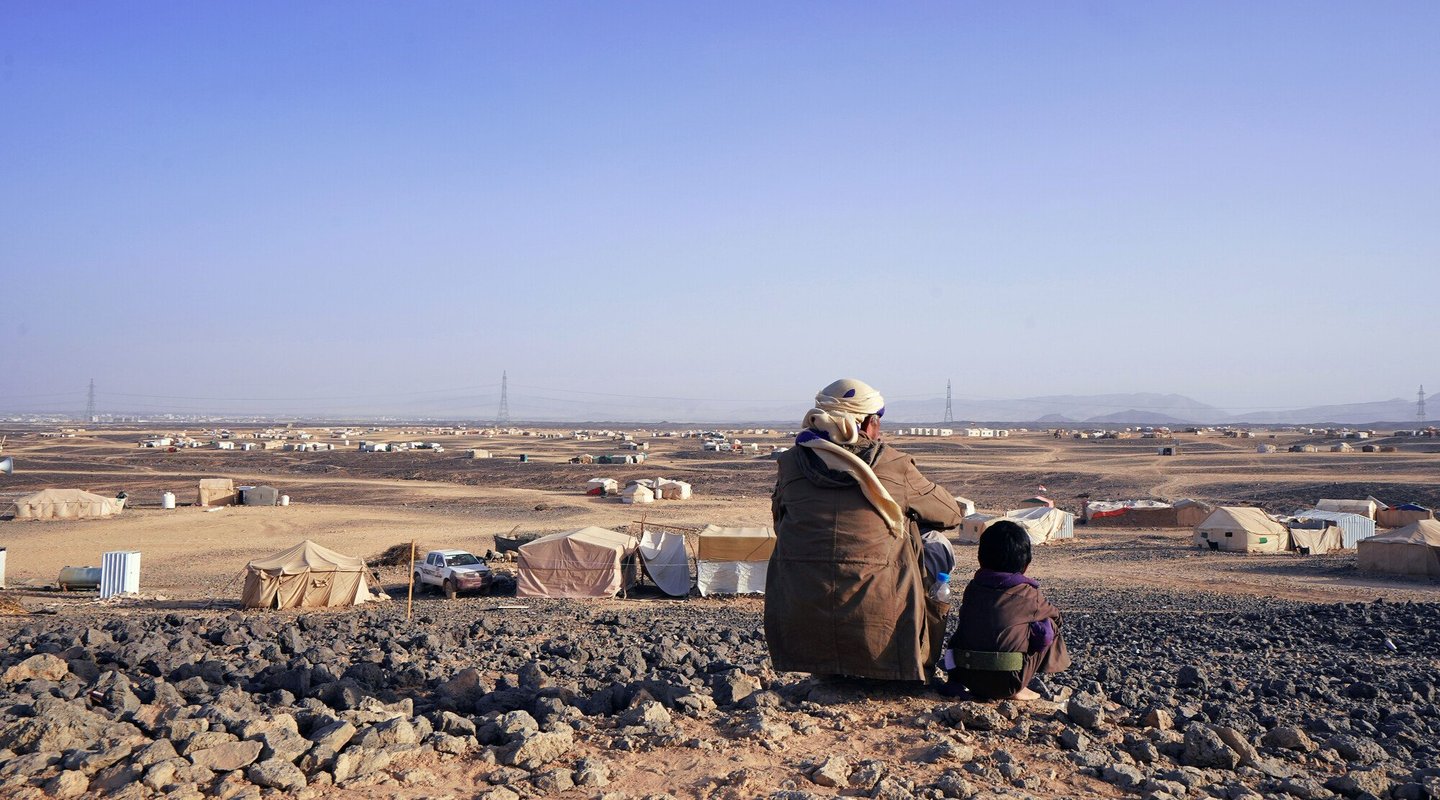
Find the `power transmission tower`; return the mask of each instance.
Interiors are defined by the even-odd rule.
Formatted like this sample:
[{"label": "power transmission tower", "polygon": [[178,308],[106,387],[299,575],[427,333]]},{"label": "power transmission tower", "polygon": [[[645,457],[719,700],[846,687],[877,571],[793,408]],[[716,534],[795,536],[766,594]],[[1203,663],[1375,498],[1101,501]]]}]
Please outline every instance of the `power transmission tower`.
[{"label": "power transmission tower", "polygon": [[496,420],[496,427],[507,426],[510,424],[510,415],[508,403],[508,372],[502,370],[502,383],[499,407]]},{"label": "power transmission tower", "polygon": [[1425,406],[1426,394],[1422,384],[1418,390],[1417,413],[1417,421],[1424,422],[1427,418],[1426,408]]},{"label": "power transmission tower", "polygon": [[96,422],[95,382],[92,377],[89,383],[85,416],[85,422]]},{"label": "power transmission tower", "polygon": [[946,400],[943,423],[952,424],[954,421],[953,414],[951,381],[947,378],[947,385]]}]

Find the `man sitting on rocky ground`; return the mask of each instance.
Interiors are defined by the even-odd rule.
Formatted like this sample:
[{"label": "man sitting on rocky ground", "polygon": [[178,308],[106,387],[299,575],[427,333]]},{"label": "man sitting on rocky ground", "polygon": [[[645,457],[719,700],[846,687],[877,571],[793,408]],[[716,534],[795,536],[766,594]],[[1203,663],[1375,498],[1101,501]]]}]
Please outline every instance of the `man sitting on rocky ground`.
[{"label": "man sitting on rocky ground", "polygon": [[861,381],[844,379],[829,385],[815,397],[815,406],[805,415],[795,447],[781,455],[772,505],[776,543],[767,574],[764,628],[775,670],[880,679],[929,682],[934,673],[945,631],[944,616],[949,606],[928,599],[919,526],[943,530],[959,525],[963,516],[952,495],[921,475],[911,457],[879,441],[884,400],[876,390]]},{"label": "man sitting on rocky ground", "polygon": [[948,691],[957,694],[961,685],[979,699],[1035,700],[1041,696],[1028,687],[1037,673],[1060,673],[1072,663],[1059,630],[1061,613],[1043,597],[1037,581],[1024,574],[1033,559],[1030,539],[1025,529],[1015,522],[1004,520],[993,524],[981,534],[978,549],[979,568],[965,589],[960,605],[958,627],[949,642],[944,661],[949,679]]}]

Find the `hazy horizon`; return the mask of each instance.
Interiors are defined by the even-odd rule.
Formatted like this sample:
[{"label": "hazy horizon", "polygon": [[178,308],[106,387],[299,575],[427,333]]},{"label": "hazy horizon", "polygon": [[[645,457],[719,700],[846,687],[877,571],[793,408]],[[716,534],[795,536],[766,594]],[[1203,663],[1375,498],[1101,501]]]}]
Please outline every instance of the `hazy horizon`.
[{"label": "hazy horizon", "polygon": [[1440,392],[1435,356],[1440,320],[1425,304],[1440,288],[1440,5],[1429,3],[1018,4],[882,7],[858,3],[685,5],[248,3],[107,5],[0,3],[0,282],[8,297],[0,328],[0,411],[46,407],[80,414],[93,376],[99,413],[208,413],[219,408],[343,414],[427,408],[494,418],[502,370],[509,370],[511,417],[533,408],[644,412],[789,408],[797,419],[817,389],[841,375],[877,385],[896,408],[943,398],[947,378],[964,401],[1143,392],[1183,395],[1231,414],[1414,398],[1418,384]]}]

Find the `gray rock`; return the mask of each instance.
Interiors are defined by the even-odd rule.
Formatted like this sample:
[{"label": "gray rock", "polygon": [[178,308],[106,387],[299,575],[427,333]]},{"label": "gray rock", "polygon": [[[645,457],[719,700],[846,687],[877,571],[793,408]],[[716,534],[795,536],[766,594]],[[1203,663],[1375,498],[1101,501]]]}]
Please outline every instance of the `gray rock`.
[{"label": "gray rock", "polygon": [[537,721],[528,712],[521,710],[516,710],[503,715],[496,721],[504,742],[512,742],[523,736],[539,731],[540,727]]},{"label": "gray rock", "polygon": [[159,739],[133,752],[131,756],[131,763],[142,768],[161,762],[177,758],[178,754],[170,741],[166,739]]},{"label": "gray rock", "polygon": [[357,732],[357,728],[351,722],[342,720],[325,726],[311,733],[308,739],[318,747],[323,747],[333,752],[337,752],[348,744]]},{"label": "gray rock", "polygon": [[467,736],[472,737],[476,735],[476,726],[472,720],[449,711],[442,711],[440,717],[439,730],[447,734],[463,737]]},{"label": "gray rock", "polygon": [[260,760],[265,761],[277,759],[288,763],[292,763],[312,747],[312,743],[297,732],[282,728],[263,732],[258,739],[262,745]]},{"label": "gray rock", "polygon": [[619,722],[622,726],[638,726],[647,728],[651,730],[662,730],[672,725],[672,719],[670,714],[661,703],[651,700],[642,703],[626,712],[620,717]]},{"label": "gray rock", "polygon": [[1145,780],[1145,776],[1140,770],[1133,766],[1121,763],[1114,763],[1106,766],[1102,773],[1102,780],[1128,790],[1140,786]]},{"label": "gray rock", "polygon": [[601,760],[593,757],[587,757],[576,762],[574,772],[573,781],[575,785],[585,787],[603,787],[609,784],[611,774],[608,765]]},{"label": "gray rock", "polygon": [[63,659],[48,653],[42,653],[29,657],[10,667],[0,677],[0,683],[11,685],[31,680],[41,680],[56,682],[62,681],[69,672],[69,666]]},{"label": "gray rock", "polygon": [[850,765],[847,759],[842,756],[830,756],[810,773],[810,779],[815,783],[821,786],[842,789],[849,788],[849,779]]},{"label": "gray rock", "polygon": [[1349,798],[1371,797],[1378,798],[1386,797],[1391,791],[1392,781],[1383,769],[1354,769],[1343,775],[1332,778],[1325,783],[1326,787]]},{"label": "gray rock", "polygon": [[525,769],[532,770],[561,758],[574,747],[573,734],[568,728],[549,733],[531,732],[519,734],[517,740],[503,748],[497,755],[500,763]]},{"label": "gray rock", "polygon": [[1068,726],[1060,733],[1059,742],[1062,749],[1070,751],[1082,752],[1088,749],[1090,745],[1089,737],[1078,727]]},{"label": "gray rock", "polygon": [[44,790],[47,795],[60,800],[68,800],[82,796],[90,787],[90,778],[82,772],[74,770],[64,770],[45,783]]},{"label": "gray rock", "polygon": [[1228,726],[1213,726],[1214,731],[1237,756],[1240,765],[1249,766],[1255,766],[1259,761],[1259,755],[1255,748],[1238,732]]},{"label": "gray rock", "polygon": [[1317,746],[1313,741],[1302,729],[1292,726],[1280,726],[1267,731],[1261,738],[1262,746],[1308,753],[1316,750]]},{"label": "gray rock", "polygon": [[296,766],[285,760],[271,759],[250,765],[245,772],[246,777],[250,782],[262,787],[276,789],[283,791],[292,791],[303,788],[307,785],[306,775]]},{"label": "gray rock", "polygon": [[1285,780],[1281,785],[1281,790],[1302,800],[1325,800],[1333,795],[1330,792],[1314,780],[1304,777],[1295,777]]},{"label": "gray rock", "polygon": [[1324,743],[1325,747],[1334,750],[1350,762],[1365,764],[1371,764],[1384,761],[1388,757],[1384,749],[1371,740],[1347,734],[1341,734],[1328,738]]},{"label": "gray rock", "polygon": [[1082,694],[1071,697],[1066,706],[1066,714],[1076,723],[1086,728],[1093,730],[1099,729],[1105,721],[1105,714],[1102,702],[1099,698]]},{"label": "gray rock", "polygon": [[1174,728],[1174,720],[1172,715],[1164,709],[1158,708],[1150,708],[1142,719],[1142,724],[1146,727],[1161,730],[1169,730]]},{"label": "gray rock", "polygon": [[459,755],[468,751],[475,743],[474,738],[454,735],[442,732],[436,732],[430,737],[429,742],[436,752],[454,755]]},{"label": "gray rock", "polygon": [[376,749],[389,745],[411,746],[419,743],[419,737],[414,725],[404,718],[397,717],[368,727],[359,733],[354,746],[371,749]]},{"label": "gray rock", "polygon": [[981,731],[995,731],[1005,728],[1008,723],[995,707],[989,704],[973,702],[960,702],[941,710],[938,715],[952,725],[961,726],[968,730]]},{"label": "gray rock", "polygon": [[1193,722],[1186,727],[1184,735],[1184,747],[1180,762],[1187,766],[1233,770],[1238,763],[1238,756],[1214,730],[1204,724]]},{"label": "gray rock", "polygon": [[916,760],[925,763],[967,762],[973,761],[975,757],[974,747],[947,738],[940,741],[918,754]]},{"label": "gray rock", "polygon": [[352,745],[334,757],[332,771],[336,784],[355,778],[363,777],[377,772],[390,765],[395,756],[395,752],[389,749],[368,749]]},{"label": "gray rock", "polygon": [[1206,685],[1207,681],[1205,676],[1198,666],[1191,665],[1181,666],[1176,675],[1176,683],[1178,687],[1185,688],[1202,687]]},{"label": "gray rock", "polygon": [[569,790],[575,786],[572,773],[569,769],[554,768],[536,773],[531,778],[531,782],[538,791],[544,796],[551,796]]},{"label": "gray rock", "polygon": [[736,669],[727,672],[721,680],[719,693],[722,700],[727,703],[738,703],[762,689],[760,681],[742,670]]},{"label": "gray rock", "polygon": [[218,772],[227,772],[240,769],[253,763],[259,756],[263,746],[259,741],[234,741],[209,747],[191,750],[186,754],[192,763]]}]

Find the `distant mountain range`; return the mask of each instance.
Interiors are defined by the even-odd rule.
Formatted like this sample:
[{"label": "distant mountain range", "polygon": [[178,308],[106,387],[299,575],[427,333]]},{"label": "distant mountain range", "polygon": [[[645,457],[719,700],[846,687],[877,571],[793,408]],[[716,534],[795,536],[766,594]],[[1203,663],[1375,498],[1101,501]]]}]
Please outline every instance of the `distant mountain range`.
[{"label": "distant mountain range", "polygon": [[[1028,422],[1052,426],[1084,424],[1194,425],[1233,424],[1313,424],[1328,423],[1349,425],[1386,422],[1414,425],[1415,403],[1401,399],[1233,414],[1179,394],[1130,393],[1126,394],[1048,396],[1005,400],[954,400],[953,416],[956,421],[1023,423]],[[944,417],[944,399],[905,403],[895,402],[886,420],[932,422]]]}]

